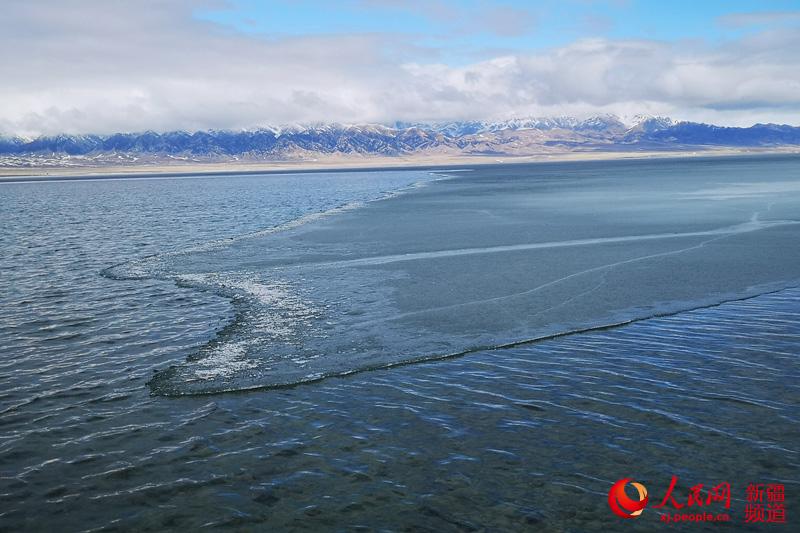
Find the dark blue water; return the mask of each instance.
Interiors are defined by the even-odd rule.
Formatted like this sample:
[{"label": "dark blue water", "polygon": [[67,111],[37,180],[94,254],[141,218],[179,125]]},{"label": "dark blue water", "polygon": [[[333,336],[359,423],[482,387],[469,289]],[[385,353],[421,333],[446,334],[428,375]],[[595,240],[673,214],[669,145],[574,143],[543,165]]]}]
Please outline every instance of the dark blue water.
[{"label": "dark blue water", "polygon": [[[412,172],[0,184],[0,208],[3,220],[0,339],[0,530],[166,530],[204,527],[243,530],[592,531],[620,526],[604,501],[611,483],[630,475],[661,496],[674,474],[684,494],[692,484],[728,481],[733,484],[732,520],[741,527],[746,483],[786,483],[789,521],[798,502],[800,295],[797,284],[797,159],[767,159],[485,168],[375,203],[354,206],[433,176]],[[175,365],[170,381],[190,368],[200,389],[180,383],[177,392],[206,392],[208,383],[265,384],[264,358],[292,346],[307,359],[331,340],[360,348],[356,363],[372,355],[389,364],[467,347],[464,357],[337,377],[293,388],[171,398],[149,383]],[[497,350],[480,350],[481,344],[512,342],[562,327],[618,321],[763,293],[777,292],[624,326]],[[502,298],[529,290],[533,270],[558,289],[534,312]],[[657,526],[658,510],[649,509],[628,527],[647,532]],[[535,313],[554,306],[568,317]],[[400,347],[386,360],[386,345]],[[313,213],[335,211],[320,220]]]}]

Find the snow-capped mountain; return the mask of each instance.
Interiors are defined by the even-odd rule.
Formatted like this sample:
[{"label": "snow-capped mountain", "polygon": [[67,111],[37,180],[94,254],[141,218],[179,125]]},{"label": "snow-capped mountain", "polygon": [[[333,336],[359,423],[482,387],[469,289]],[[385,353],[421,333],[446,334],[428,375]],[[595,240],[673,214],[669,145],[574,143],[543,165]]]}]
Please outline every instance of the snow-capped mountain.
[{"label": "snow-capped mountain", "polygon": [[375,124],[335,124],[290,125],[241,131],[214,130],[193,132],[180,131],[166,132],[119,133],[110,135],[68,135],[44,136],[33,139],[0,135],[0,166],[11,159],[77,156],[96,160],[145,157],[186,158],[209,160],[240,159],[267,160],[309,158],[321,155],[373,155],[390,156],[424,154],[474,155],[530,155],[543,152],[578,150],[674,150],[682,147],[694,149],[713,146],[756,147],[800,144],[800,128],[786,125],[759,124],[746,128],[724,127],[688,122],[675,122],[666,117],[637,116],[627,122],[611,114],[581,120],[571,117],[516,118],[503,121],[470,121],[435,123],[396,123],[391,126]]}]

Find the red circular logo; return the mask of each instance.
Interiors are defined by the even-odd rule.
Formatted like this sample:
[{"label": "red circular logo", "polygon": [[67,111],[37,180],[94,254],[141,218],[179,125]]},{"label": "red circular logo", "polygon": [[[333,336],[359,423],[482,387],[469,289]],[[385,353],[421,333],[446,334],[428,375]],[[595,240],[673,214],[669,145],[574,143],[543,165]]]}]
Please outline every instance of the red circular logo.
[{"label": "red circular logo", "polygon": [[[609,491],[608,496],[608,502],[611,509],[616,515],[622,518],[633,518],[638,517],[646,506],[648,501],[647,491],[644,485],[632,481],[632,478],[625,478],[616,482]],[[625,487],[630,483],[637,491],[638,495],[638,499],[632,499],[626,494]]]}]

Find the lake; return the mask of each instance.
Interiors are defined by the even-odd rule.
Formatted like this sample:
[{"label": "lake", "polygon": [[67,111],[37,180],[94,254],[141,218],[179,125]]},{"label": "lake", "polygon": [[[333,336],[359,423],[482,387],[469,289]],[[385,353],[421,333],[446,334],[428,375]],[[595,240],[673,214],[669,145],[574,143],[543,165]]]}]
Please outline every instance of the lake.
[{"label": "lake", "polygon": [[[731,483],[730,522],[743,527],[748,483],[785,484],[787,517],[799,511],[800,387],[800,159],[796,156],[737,157],[495,165],[456,169],[0,182],[0,270],[0,529],[86,531],[206,528],[238,530],[535,531],[598,531],[621,526],[606,502],[610,486],[628,476],[647,485],[651,506],[661,501],[674,475],[684,502],[691,486]],[[650,532],[667,509],[648,509],[624,526]],[[720,524],[696,523],[690,529],[713,529]]]}]

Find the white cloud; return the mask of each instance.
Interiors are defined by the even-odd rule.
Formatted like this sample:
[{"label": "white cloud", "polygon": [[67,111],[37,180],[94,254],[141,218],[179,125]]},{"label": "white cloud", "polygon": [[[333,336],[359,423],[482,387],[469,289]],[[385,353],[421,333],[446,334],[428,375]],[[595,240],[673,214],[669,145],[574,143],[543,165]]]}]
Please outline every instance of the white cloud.
[{"label": "white cloud", "polygon": [[[505,55],[467,65],[453,66],[431,62],[437,51],[418,48],[407,35],[383,34],[326,35],[278,38],[240,33],[191,16],[196,9],[220,6],[215,0],[121,2],[64,0],[47,3],[5,0],[0,25],[0,131],[20,133],[93,132],[250,127],[300,121],[383,122],[407,120],[489,119],[528,115],[585,115],[609,112],[626,115],[640,112],[739,125],[762,121],[800,123],[800,34],[787,28],[775,28],[715,47],[701,42],[582,40],[557,49]],[[522,31],[500,17],[495,31]]]}]

